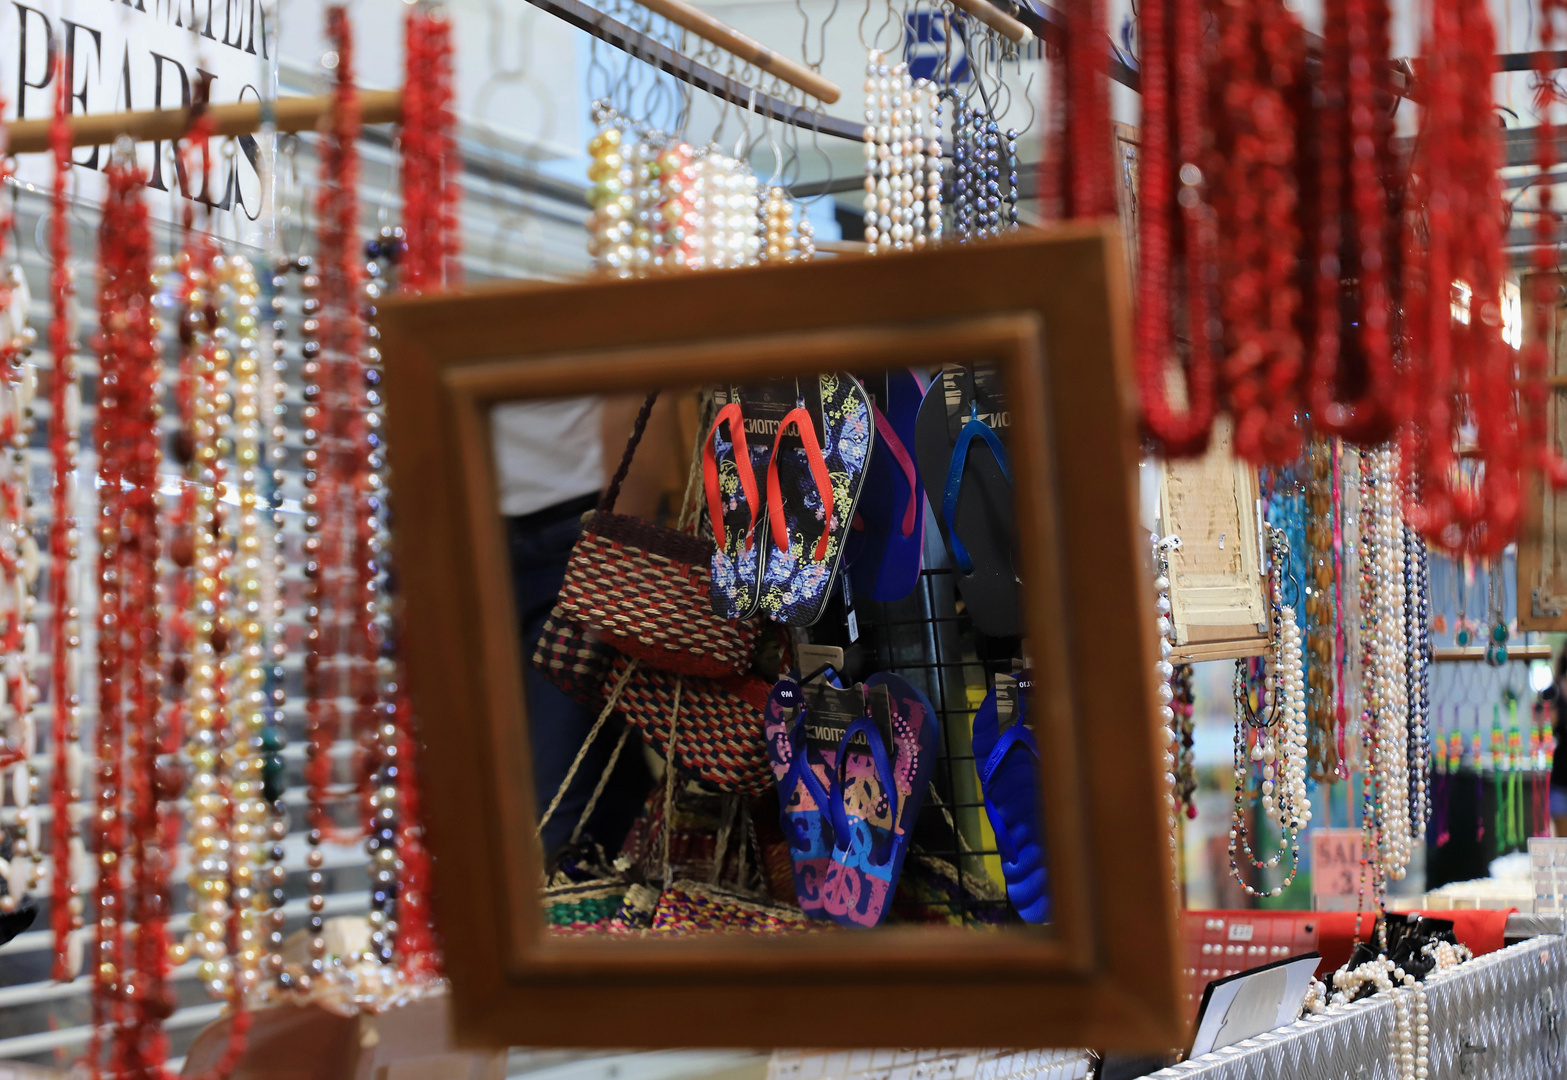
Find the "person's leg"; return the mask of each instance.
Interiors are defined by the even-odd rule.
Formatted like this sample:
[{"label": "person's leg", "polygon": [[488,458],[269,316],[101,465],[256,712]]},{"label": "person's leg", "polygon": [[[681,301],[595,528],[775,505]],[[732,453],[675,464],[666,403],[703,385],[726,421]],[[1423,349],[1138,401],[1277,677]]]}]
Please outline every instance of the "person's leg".
[{"label": "person's leg", "polygon": [[[595,502],[589,497],[523,517],[508,519],[513,580],[524,662],[537,814],[541,814],[555,797],[597,717],[595,712],[572,701],[531,664],[531,656],[562,585],[571,549],[581,531],[580,515]],[[584,832],[614,854],[639,809],[651,782],[636,740],[629,740]],[[567,842],[606,766],[624,723],[613,716],[586,751],[570,786],[541,837],[546,856],[552,856]]]}]

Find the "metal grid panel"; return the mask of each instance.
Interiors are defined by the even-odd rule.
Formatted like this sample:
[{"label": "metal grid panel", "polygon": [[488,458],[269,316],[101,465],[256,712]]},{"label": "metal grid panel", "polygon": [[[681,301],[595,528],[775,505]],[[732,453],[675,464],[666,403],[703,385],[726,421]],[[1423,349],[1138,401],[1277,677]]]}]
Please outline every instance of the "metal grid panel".
[{"label": "metal grid panel", "polygon": [[[1430,1080],[1559,1080],[1567,1066],[1567,1027],[1562,1024],[1562,1007],[1567,994],[1567,938],[1552,936],[1529,940],[1480,958],[1427,983],[1431,1036]],[[1395,1011],[1391,997],[1381,994],[1329,1015],[1317,1016],[1149,1075],[1151,1080],[1274,1080],[1285,1076],[1313,1080],[1397,1080],[1397,1068],[1391,1049]]]},{"label": "metal grid panel", "polygon": [[904,1049],[815,1053],[804,1051],[775,1051],[769,1064],[766,1080],[1088,1080],[1094,1075],[1095,1055],[1086,1050],[1042,1050],[1020,1051],[984,1050],[918,1050]]}]

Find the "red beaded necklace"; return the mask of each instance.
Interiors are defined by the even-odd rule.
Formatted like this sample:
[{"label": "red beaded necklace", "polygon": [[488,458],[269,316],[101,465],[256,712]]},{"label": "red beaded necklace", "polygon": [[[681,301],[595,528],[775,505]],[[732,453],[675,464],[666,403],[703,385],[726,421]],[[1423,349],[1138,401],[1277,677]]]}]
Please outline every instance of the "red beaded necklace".
[{"label": "red beaded necklace", "polygon": [[[137,1077],[158,1075],[168,1052],[162,1025],[176,1006],[167,978],[167,928],[173,831],[165,829],[157,802],[169,783],[168,766],[160,766],[158,577],[161,360],[153,296],[152,245],[142,193],[146,180],[131,158],[115,153],[106,172],[109,190],[100,231],[100,364],[97,438],[100,454],[100,648],[99,827],[100,851],[126,852],[130,862],[129,910],[120,912],[115,893],[118,871],[108,888],[100,877],[99,917],[116,919],[114,932],[99,939],[117,959],[119,985],[99,981],[94,1014],[125,1009],[111,1072]],[[126,949],[117,920],[126,917],[137,924],[134,949]]]},{"label": "red beaded necklace", "polygon": [[[407,239],[399,264],[399,290],[410,294],[457,283],[459,271],[460,236],[457,213],[461,164],[454,139],[451,22],[436,11],[421,7],[410,12],[405,25],[406,57],[405,87],[418,88],[411,100],[405,93],[402,139],[402,168]],[[395,683],[391,687],[391,723],[396,737],[386,749],[385,772],[396,781],[392,788],[397,810],[396,849],[398,860],[396,953],[404,976],[417,977],[439,973],[440,965],[428,903],[430,879],[429,854],[425,847],[415,771],[416,751],[413,714],[400,649],[401,635],[394,630]],[[392,625],[396,626],[398,614],[393,597]]]},{"label": "red beaded necklace", "polygon": [[1206,173],[1217,226],[1220,310],[1225,330],[1224,389],[1235,424],[1234,451],[1245,460],[1285,465],[1298,459],[1303,445],[1307,410],[1301,398],[1304,347],[1297,327],[1301,234],[1297,221],[1297,133],[1292,97],[1298,94],[1304,56],[1304,32],[1298,20],[1277,0],[1222,0],[1210,9],[1216,18],[1217,36],[1209,81],[1215,133]]},{"label": "red beaded necklace", "polygon": [[71,851],[74,830],[69,806],[80,798],[69,753],[78,736],[79,710],[78,688],[71,681],[72,652],[81,646],[69,583],[69,565],[76,559],[78,539],[72,501],[78,433],[70,428],[78,400],[72,393],[76,381],[71,304],[74,287],[70,271],[66,176],[71,166],[72,133],[68,120],[69,97],[60,58],[56,58],[54,79],[58,88],[50,134],[54,170],[51,191],[50,236],[52,317],[48,331],[53,368],[50,390],[51,421],[49,442],[52,465],[50,549],[51,656],[50,679],[52,710],[51,852],[52,856],[51,923],[54,941],[53,978],[66,982],[76,976],[69,963],[71,931],[80,923],[79,902],[74,894]]},{"label": "red beaded necklace", "polygon": [[1116,211],[1111,149],[1108,134],[1110,130],[1109,96],[1105,52],[1108,41],[1102,0],[1068,0],[1063,5],[1065,46],[1051,52],[1048,73],[1050,79],[1049,110],[1043,129],[1045,167],[1041,170],[1041,200],[1044,217],[1051,220],[1093,218],[1113,215]]},{"label": "red beaded necklace", "polygon": [[[1311,416],[1318,432],[1365,443],[1378,443],[1391,436],[1397,421],[1391,345],[1391,299],[1388,288],[1389,224],[1384,176],[1392,120],[1385,105],[1391,100],[1387,0],[1325,0],[1320,120],[1316,261],[1318,269],[1311,314],[1314,331],[1309,368]],[[1356,276],[1355,316],[1360,328],[1346,335],[1343,324],[1344,277]],[[1348,202],[1345,206],[1346,151]],[[1359,394],[1343,401],[1343,394]]]},{"label": "red beaded necklace", "polygon": [[[1137,375],[1145,428],[1165,456],[1197,454],[1206,446],[1215,411],[1214,343],[1210,340],[1213,224],[1201,192],[1202,176],[1198,163],[1202,148],[1201,112],[1200,9],[1196,0],[1146,0],[1141,10],[1143,119],[1140,172],[1137,337]],[[1185,364],[1186,402],[1185,412],[1177,413],[1166,390],[1167,361],[1175,349],[1172,313],[1172,264],[1178,226],[1171,214],[1172,196],[1180,206],[1179,241],[1184,251],[1186,331],[1190,338]],[[1170,130],[1176,134],[1175,160],[1171,161]]]},{"label": "red beaded necklace", "polygon": [[[1406,204],[1404,331],[1406,356],[1424,359],[1419,377],[1404,376],[1412,419],[1402,435],[1406,489],[1420,495],[1406,499],[1406,518],[1434,545],[1453,553],[1492,556],[1514,538],[1520,508],[1521,432],[1512,383],[1513,354],[1502,338],[1502,310],[1504,208],[1497,173],[1502,159],[1491,89],[1494,30],[1482,0],[1436,0],[1426,32],[1422,129],[1412,166]],[[1455,445],[1461,438],[1472,439],[1473,469],[1461,469]]]},{"label": "red beaded necklace", "polygon": [[405,72],[401,153],[406,249],[399,267],[399,286],[404,292],[417,293],[456,284],[460,274],[457,208],[461,165],[454,134],[453,52],[450,21],[439,10],[421,5],[410,11],[405,23]]}]

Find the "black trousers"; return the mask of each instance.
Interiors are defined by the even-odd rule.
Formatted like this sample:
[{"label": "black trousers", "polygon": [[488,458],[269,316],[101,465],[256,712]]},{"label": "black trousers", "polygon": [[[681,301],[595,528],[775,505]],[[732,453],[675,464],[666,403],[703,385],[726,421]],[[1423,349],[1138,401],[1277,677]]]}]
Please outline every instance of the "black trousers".
[{"label": "black trousers", "polygon": [[[596,506],[597,494],[575,499],[535,513],[507,519],[516,609],[520,624],[538,815],[542,814],[554,798],[596,719],[596,713],[572,701],[534,667],[530,658],[561,588],[570,552],[581,531],[581,515]],[[598,842],[613,858],[641,807],[653,783],[637,740],[631,739],[621,754],[612,776],[584,829],[584,835]],[[617,715],[610,718],[589,750],[542,836],[546,858],[555,855],[567,842],[604,770],[624,724]]]}]

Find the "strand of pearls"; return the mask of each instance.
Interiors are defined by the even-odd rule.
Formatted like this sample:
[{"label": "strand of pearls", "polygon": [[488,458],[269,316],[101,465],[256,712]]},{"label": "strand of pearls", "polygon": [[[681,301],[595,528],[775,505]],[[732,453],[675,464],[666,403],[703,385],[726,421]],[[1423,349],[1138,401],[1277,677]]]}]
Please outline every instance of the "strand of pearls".
[{"label": "strand of pearls", "polygon": [[229,802],[224,758],[229,736],[223,659],[228,650],[226,562],[219,538],[222,526],[223,451],[227,433],[230,352],[227,333],[217,319],[223,261],[198,244],[195,252],[182,253],[179,266],[184,280],[181,338],[186,342],[187,378],[187,415],[181,442],[187,461],[185,492],[188,512],[182,535],[175,537],[173,558],[186,573],[186,659],[182,682],[185,689],[185,748],[192,769],[188,787],[187,841],[191,847],[189,932],[170,958],[176,965],[188,956],[198,961],[198,976],[211,997],[224,997],[233,976],[233,960],[228,956],[229,884],[233,864],[228,825]]},{"label": "strand of pearls", "polygon": [[1410,794],[1412,826],[1416,843],[1423,845],[1431,812],[1430,787],[1430,707],[1429,692],[1430,646],[1429,627],[1430,609],[1428,559],[1426,544],[1417,531],[1406,524],[1403,528],[1405,592],[1405,618],[1406,696],[1408,701],[1409,723],[1408,765],[1410,773]]},{"label": "strand of pearls", "polygon": [[927,98],[930,121],[925,162],[927,169],[925,180],[926,236],[927,242],[933,245],[941,242],[943,235],[943,194],[942,171],[943,150],[942,133],[941,92],[936,83],[920,80]]},{"label": "strand of pearls", "polygon": [[768,262],[790,262],[810,260],[815,254],[814,230],[807,216],[801,213],[796,222],[796,205],[783,187],[769,187],[764,207],[765,237],[762,259]]},{"label": "strand of pearls", "polygon": [[615,113],[602,103],[594,103],[594,120],[599,129],[588,143],[590,159],[588,174],[590,185],[587,196],[591,212],[588,223],[588,253],[593,258],[595,270],[608,276],[625,278],[632,275],[632,219],[635,207],[635,196],[629,189],[632,171],[627,165],[623,151],[627,141]]},{"label": "strand of pearls", "polygon": [[[1301,635],[1293,606],[1283,604],[1283,574],[1290,551],[1283,531],[1269,526],[1274,606],[1273,650],[1269,658],[1257,712],[1250,710],[1247,660],[1236,661],[1234,687],[1237,715],[1234,739],[1234,773],[1236,786],[1229,837],[1229,852],[1232,877],[1254,896],[1279,896],[1293,881],[1300,868],[1300,840],[1312,817],[1306,788],[1307,738],[1304,674]],[[1264,861],[1254,852],[1246,819],[1246,794],[1252,766],[1261,767],[1261,810],[1280,830],[1277,850]],[[1248,863],[1260,870],[1280,867],[1286,849],[1291,853],[1289,872],[1283,882],[1268,891],[1258,890],[1244,879],[1238,855],[1243,851]],[[1256,730],[1254,739],[1248,737],[1248,728]]]},{"label": "strand of pearls", "polygon": [[271,615],[266,631],[268,658],[266,723],[263,730],[263,794],[270,805],[267,828],[270,845],[265,858],[265,880],[268,890],[266,956],[266,973],[276,981],[284,971],[282,952],[287,878],[284,843],[288,830],[288,812],[283,802],[286,686],[286,663],[289,651],[286,635],[287,598],[282,582],[286,566],[283,511],[287,436],[285,389],[288,370],[286,300],[289,272],[305,273],[312,264],[306,255],[296,259],[280,258],[274,263],[270,297],[272,362],[262,373],[261,386],[262,414],[269,426],[264,452],[270,468],[271,529],[262,529],[262,605]]},{"label": "strand of pearls", "polygon": [[223,758],[231,783],[233,907],[238,918],[236,974],[242,994],[259,986],[266,965],[270,896],[265,886],[265,865],[269,852],[269,805],[264,792],[264,736],[267,720],[267,660],[263,578],[270,568],[264,547],[261,485],[263,415],[261,359],[259,345],[259,287],[253,267],[245,257],[234,254],[219,271],[224,331],[232,354],[234,486],[238,509],[225,519],[232,522],[233,562],[229,565],[230,622],[237,633],[237,647],[228,659],[228,683],[233,687],[232,735]]},{"label": "strand of pearls", "polygon": [[695,155],[690,167],[690,222],[682,241],[685,248],[685,265],[692,270],[753,265],[758,262],[762,248],[759,181],[748,165],[710,146],[706,151]]},{"label": "strand of pearls", "polygon": [[35,590],[42,568],[41,554],[34,535],[27,452],[35,425],[33,404],[39,379],[29,353],[38,335],[26,322],[31,296],[20,264],[5,267],[5,309],[0,315],[0,356],[0,439],[9,449],[0,468],[0,623],[3,627],[4,668],[0,694],[0,721],[3,725],[6,786],[16,813],[10,860],[0,860],[0,874],[7,888],[0,900],[0,911],[12,912],[42,882],[44,853],[36,801],[41,785],[32,759],[37,747],[37,707],[43,693],[33,677],[43,660],[35,617]]},{"label": "strand of pearls", "polygon": [[1178,798],[1175,773],[1178,736],[1174,728],[1176,718],[1172,680],[1176,670],[1169,659],[1173,646],[1171,640],[1173,629],[1169,591],[1169,553],[1180,546],[1180,539],[1176,536],[1161,539],[1155,533],[1152,538],[1155,570],[1156,610],[1158,617],[1159,658],[1155,664],[1162,725],[1159,735],[1164,748],[1163,757],[1164,769],[1169,790],[1168,825],[1169,842],[1178,867],[1180,853],[1177,808]]},{"label": "strand of pearls", "polygon": [[1363,479],[1369,479],[1374,526],[1369,545],[1372,570],[1369,584],[1370,600],[1374,607],[1372,668],[1367,674],[1375,729],[1373,767],[1379,824],[1377,849],[1387,877],[1400,881],[1405,875],[1413,849],[1410,808],[1409,744],[1410,718],[1406,678],[1406,642],[1403,527],[1398,505],[1396,451],[1387,446],[1362,453]]},{"label": "strand of pearls", "polygon": [[866,171],[864,183],[864,236],[868,253],[918,249],[926,246],[926,141],[918,104],[927,97],[925,81],[915,84],[905,63],[889,65],[883,51],[872,49],[867,57],[864,144]]}]

